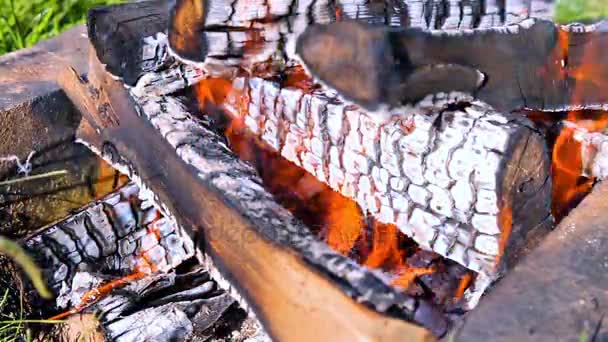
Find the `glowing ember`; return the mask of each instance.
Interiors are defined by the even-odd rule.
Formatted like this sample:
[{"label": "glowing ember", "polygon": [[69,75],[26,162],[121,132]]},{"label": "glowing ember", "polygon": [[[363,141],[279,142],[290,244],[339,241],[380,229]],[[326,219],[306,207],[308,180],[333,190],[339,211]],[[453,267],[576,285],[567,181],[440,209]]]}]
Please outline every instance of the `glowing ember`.
[{"label": "glowing ember", "polygon": [[[154,273],[158,272],[158,268],[149,258],[145,250],[137,260],[134,272],[126,276],[111,281],[101,285],[86,292],[81,298],[79,304],[66,311],[52,317],[48,320],[60,320],[72,315],[80,312],[89,307],[108,295],[116,289],[121,288],[134,281],[136,281]],[[148,226],[148,234],[153,235],[159,242],[161,238],[160,230],[156,224],[160,217],[160,216]]]}]

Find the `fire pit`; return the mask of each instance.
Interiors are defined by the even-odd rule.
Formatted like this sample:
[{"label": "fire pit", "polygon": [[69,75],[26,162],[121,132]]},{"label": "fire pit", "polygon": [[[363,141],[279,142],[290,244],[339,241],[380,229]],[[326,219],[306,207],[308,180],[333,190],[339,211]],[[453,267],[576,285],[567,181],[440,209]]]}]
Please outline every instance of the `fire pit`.
[{"label": "fire pit", "polygon": [[[552,5],[544,1],[489,3],[484,6],[454,1],[397,3],[319,2],[181,0],[143,2],[92,9],[89,15],[90,62],[86,79],[67,67],[58,79],[61,86],[83,116],[76,138],[134,181],[113,198],[107,198],[82,212],[83,222],[75,217],[30,237],[25,244],[47,265],[58,305],[72,314],[89,305],[86,299],[123,286],[156,304],[135,303],[111,294],[94,305],[110,317],[102,321],[112,338],[131,336],[166,339],[191,334],[197,327],[212,325],[234,300],[260,322],[268,336],[278,340],[357,339],[382,340],[431,340],[444,337],[465,324],[463,336],[472,337],[466,326],[487,289],[530,260],[529,254],[606,173],[606,96],[602,93],[605,65],[588,71],[588,64],[601,60],[600,47],[608,43],[604,24],[559,26],[547,20]],[[110,237],[122,248],[120,260],[100,249],[94,221],[106,218],[117,234]],[[141,324],[130,330],[133,320],[148,322],[166,313],[170,323],[161,335]],[[103,264],[105,273],[126,273],[126,278],[105,282],[90,270]],[[203,266],[185,274],[174,274],[184,260]],[[217,314],[200,317],[198,303],[211,304]],[[183,277],[180,288],[160,284],[176,277]],[[159,283],[159,289],[146,289],[148,282]],[[136,200],[136,186],[143,189]]]}]

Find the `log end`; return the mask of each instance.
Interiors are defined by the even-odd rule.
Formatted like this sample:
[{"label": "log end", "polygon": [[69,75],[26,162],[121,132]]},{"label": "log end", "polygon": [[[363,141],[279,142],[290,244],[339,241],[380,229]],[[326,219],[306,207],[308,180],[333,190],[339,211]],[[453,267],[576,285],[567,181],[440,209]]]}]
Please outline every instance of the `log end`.
[{"label": "log end", "polygon": [[173,52],[183,59],[198,62],[204,61],[207,55],[207,43],[206,36],[203,32],[207,8],[204,0],[177,0],[170,13],[168,32],[169,45]]},{"label": "log end", "polygon": [[532,128],[532,124],[527,119],[517,118],[525,128],[513,136],[510,151],[511,157],[505,160],[500,177],[502,181],[501,191],[503,200],[499,217],[499,223],[501,230],[499,249],[500,262],[499,269],[510,268],[529,247],[537,241],[536,235],[548,232],[547,225],[553,222],[551,211],[551,161],[546,142],[542,134]]}]

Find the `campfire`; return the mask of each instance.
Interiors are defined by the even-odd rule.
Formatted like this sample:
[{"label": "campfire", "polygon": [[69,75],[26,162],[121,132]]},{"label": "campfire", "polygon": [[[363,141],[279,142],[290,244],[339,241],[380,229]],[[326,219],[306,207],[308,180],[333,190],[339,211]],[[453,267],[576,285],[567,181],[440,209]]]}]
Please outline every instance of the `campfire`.
[{"label": "campfire", "polygon": [[[605,93],[608,69],[602,61],[602,49],[608,42],[605,24],[560,26],[548,20],[551,6],[544,1],[489,2],[482,9],[452,0],[429,9],[417,2],[394,3],[249,1],[182,0],[143,2],[92,9],[87,23],[92,52],[86,79],[67,67],[58,82],[83,116],[76,138],[132,180],[123,188],[25,240],[24,244],[45,267],[47,280],[56,296],[53,320],[96,309],[104,313],[101,322],[110,338],[170,339],[213,326],[235,301],[274,340],[348,339],[395,340],[408,336],[413,340],[434,340],[454,332],[484,299],[485,290],[502,282],[608,173],[608,104]],[[149,327],[163,314],[170,323],[160,332]],[[129,291],[149,301],[121,296],[118,290]]]}]

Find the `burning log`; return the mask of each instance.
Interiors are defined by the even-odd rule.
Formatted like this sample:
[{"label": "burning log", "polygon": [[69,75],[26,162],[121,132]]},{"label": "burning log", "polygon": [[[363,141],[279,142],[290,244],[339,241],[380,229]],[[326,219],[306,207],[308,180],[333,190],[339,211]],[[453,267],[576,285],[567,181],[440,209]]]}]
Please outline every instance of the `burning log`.
[{"label": "burning log", "polygon": [[[301,332],[296,338],[335,338],[337,330],[345,339],[366,336],[371,339],[389,339],[407,335],[417,340],[426,340],[430,338],[426,331],[393,318],[388,318],[353,301],[345,293],[382,312],[389,310],[396,315],[425,325],[441,336],[446,330],[445,320],[428,303],[408,297],[389,286],[375,274],[333,251],[317,240],[264,190],[252,169],[236,158],[222,142],[222,138],[208,127],[208,123],[193,119],[175,98],[149,96],[132,101],[121,82],[112,80],[95,58],[90,68],[89,84],[83,83],[73,72],[64,74],[59,82],[85,118],[79,132],[79,139],[137,180],[144,180],[156,196],[156,201],[162,204],[163,212],[180,214],[175,218],[195,236],[222,274],[214,273],[214,279],[228,279],[229,283],[220,281],[239,298],[248,302],[271,336],[281,339],[295,338],[293,330]],[[329,280],[326,275],[341,280],[337,283]],[[244,242],[248,243],[242,248],[237,247]]]},{"label": "burning log", "polygon": [[45,267],[45,276],[52,290],[59,295],[58,302],[67,302],[62,297],[61,291],[69,288],[76,272],[99,271],[108,273],[127,274],[135,270],[144,259],[158,271],[167,272],[195,254],[192,239],[167,218],[162,218],[150,201],[142,201],[138,199],[139,189],[135,184],[129,184],[99,201],[92,203],[66,219],[48,227],[42,228],[40,232],[26,239],[25,244],[26,248],[37,257],[38,262]]},{"label": "burning log", "polygon": [[[608,45],[607,22],[589,26],[576,25],[560,26],[546,20],[529,19],[515,25],[483,30],[425,32],[418,29],[381,27],[348,22],[311,26],[298,39],[296,51],[307,70],[321,82],[335,89],[343,97],[379,114],[385,114],[389,109],[416,104],[431,94],[456,92],[470,94],[502,112],[511,112],[517,110],[564,111],[584,109],[605,109],[608,102],[605,89],[608,84],[608,69],[604,65],[603,49]],[[360,68],[366,69],[365,73],[356,72]]]},{"label": "burning log", "polygon": [[98,312],[106,336],[114,341],[166,340],[194,334],[196,328],[202,330],[213,324],[234,301],[224,292],[219,290],[206,271],[200,268],[187,274],[175,274],[174,269],[195,254],[193,243],[183,229],[167,218],[162,216],[153,206],[147,194],[140,192],[135,184],[130,183],[119,190],[87,206],[65,219],[42,229],[37,233],[25,239],[24,244],[44,268],[45,277],[56,295],[55,305],[57,309],[68,310],[54,318],[60,318],[79,312]]},{"label": "burning log", "polygon": [[[220,69],[208,67],[209,72],[231,74],[236,73],[235,66],[252,66],[252,63],[243,63],[243,57],[264,61],[271,55],[275,58],[272,64],[282,68],[286,61],[286,55],[271,52],[271,47],[281,51],[287,49],[286,43],[293,44],[288,37],[300,32],[313,23],[327,23],[338,20],[350,19],[377,24],[418,27],[434,29],[458,29],[485,28],[517,23],[528,17],[551,18],[553,5],[551,1],[536,0],[481,1],[477,0],[464,2],[453,0],[433,3],[420,1],[371,3],[352,0],[331,3],[324,1],[304,1],[295,6],[289,1],[249,1],[197,0],[177,1],[172,8],[171,20],[167,12],[168,0],[158,0],[95,8],[90,11],[87,23],[89,35],[101,61],[113,75],[120,77],[129,85],[134,85],[138,78],[145,73],[163,67],[163,59],[158,56],[159,51],[145,47],[144,38],[169,29],[173,50],[183,58],[199,61],[207,59]],[[255,72],[264,72],[258,68]],[[240,65],[235,64],[240,59]]]},{"label": "burning log", "polygon": [[418,0],[406,2],[394,1],[373,3],[355,0],[327,1],[288,1],[282,0],[260,1],[183,0],[175,3],[171,10],[168,34],[171,48],[180,58],[202,64],[214,76],[228,76],[214,72],[216,68],[224,69],[228,67],[243,68],[260,77],[259,64],[268,64],[279,68],[292,58],[294,41],[309,25],[324,24],[344,20],[354,20],[368,23],[404,27],[422,27],[432,29],[462,29],[497,26],[518,22],[530,16],[547,16],[552,5],[541,1],[517,1],[498,2],[490,1],[487,5],[479,1],[472,1],[465,4],[453,0],[435,4]]},{"label": "burning log", "polygon": [[[224,104],[229,111],[274,150],[344,195],[355,199],[359,205],[384,223],[396,224],[400,230],[420,244],[473,270],[488,275],[495,274],[497,261],[504,255],[503,261],[510,261],[524,243],[526,235],[550,216],[550,163],[543,138],[524,117],[497,113],[483,103],[475,102],[437,112],[438,103],[429,103],[429,109],[419,106],[417,111],[398,113],[388,122],[378,123],[367,113],[351,105],[346,105],[330,93],[319,91],[308,93],[293,87],[282,88],[278,83],[257,78],[250,79],[238,78],[232,84],[233,90]],[[434,98],[444,104],[450,103],[448,98]]]}]

